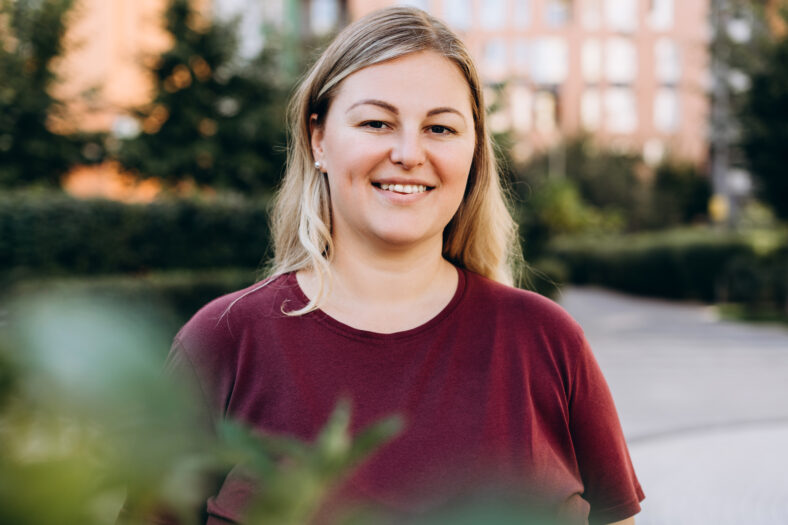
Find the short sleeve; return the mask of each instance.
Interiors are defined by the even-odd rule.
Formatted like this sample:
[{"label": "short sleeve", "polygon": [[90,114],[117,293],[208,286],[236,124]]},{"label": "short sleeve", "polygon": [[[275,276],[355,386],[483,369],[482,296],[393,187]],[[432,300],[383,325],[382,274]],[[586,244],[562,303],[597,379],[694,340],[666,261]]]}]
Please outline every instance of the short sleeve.
[{"label": "short sleeve", "polygon": [[635,474],[613,399],[608,386],[585,338],[580,335],[579,348],[570,390],[570,430],[584,488],[583,496],[590,504],[589,522],[593,524],[620,521],[640,512],[640,503],[645,497]]}]

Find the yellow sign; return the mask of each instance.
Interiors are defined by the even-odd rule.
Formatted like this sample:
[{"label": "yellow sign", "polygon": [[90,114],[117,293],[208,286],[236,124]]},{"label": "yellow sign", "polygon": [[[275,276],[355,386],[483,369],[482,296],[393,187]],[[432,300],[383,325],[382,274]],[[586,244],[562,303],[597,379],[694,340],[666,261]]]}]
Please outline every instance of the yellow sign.
[{"label": "yellow sign", "polygon": [[708,209],[709,215],[713,222],[722,223],[728,219],[730,211],[729,197],[722,194],[715,194],[709,199]]}]

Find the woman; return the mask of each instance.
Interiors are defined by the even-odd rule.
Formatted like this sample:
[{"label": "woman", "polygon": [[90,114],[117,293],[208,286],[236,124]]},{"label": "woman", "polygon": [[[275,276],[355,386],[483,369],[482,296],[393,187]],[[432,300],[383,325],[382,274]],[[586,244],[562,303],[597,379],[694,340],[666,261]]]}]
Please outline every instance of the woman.
[{"label": "woman", "polygon": [[[264,431],[313,438],[341,395],[352,398],[354,430],[395,412],[405,416],[406,430],[367,461],[340,490],[343,501],[371,501],[402,512],[421,511],[464,491],[492,483],[518,488],[552,506],[570,522],[632,523],[643,495],[634,474],[610,394],[578,326],[555,304],[535,294],[512,288],[512,263],[516,249],[515,226],[504,202],[485,120],[482,86],[463,42],[440,22],[417,9],[393,8],[371,14],[345,29],[322,55],[296,92],[291,110],[292,142],[287,170],[273,216],[275,255],[272,275],[262,283],[209,303],[179,332],[173,348],[172,362],[194,371],[215,414],[242,419]],[[218,494],[208,502],[209,524],[236,521],[250,489],[231,472]]]}]

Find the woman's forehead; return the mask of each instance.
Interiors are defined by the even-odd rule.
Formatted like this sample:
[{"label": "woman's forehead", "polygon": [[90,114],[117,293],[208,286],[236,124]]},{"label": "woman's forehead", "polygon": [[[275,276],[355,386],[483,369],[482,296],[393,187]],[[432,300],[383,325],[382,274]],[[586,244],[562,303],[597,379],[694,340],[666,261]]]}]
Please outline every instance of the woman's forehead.
[{"label": "woman's forehead", "polygon": [[465,76],[455,62],[434,51],[422,51],[408,54],[363,68],[349,75],[339,85],[332,105],[338,104],[346,109],[350,106],[366,99],[382,100],[395,106],[402,105],[415,109],[419,107],[428,108],[449,106],[469,116],[473,115],[471,89]]}]

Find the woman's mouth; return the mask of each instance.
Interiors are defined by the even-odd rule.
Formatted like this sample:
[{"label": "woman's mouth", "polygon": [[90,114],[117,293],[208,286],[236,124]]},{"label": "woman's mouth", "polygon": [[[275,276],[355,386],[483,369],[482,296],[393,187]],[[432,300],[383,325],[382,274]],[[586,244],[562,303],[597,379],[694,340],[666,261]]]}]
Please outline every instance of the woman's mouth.
[{"label": "woman's mouth", "polygon": [[432,187],[424,185],[400,184],[393,184],[373,183],[373,185],[385,191],[389,191],[404,194],[412,194],[423,193],[434,188]]}]

